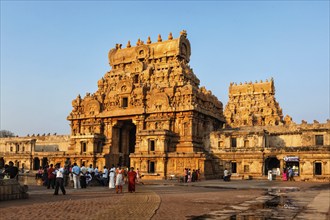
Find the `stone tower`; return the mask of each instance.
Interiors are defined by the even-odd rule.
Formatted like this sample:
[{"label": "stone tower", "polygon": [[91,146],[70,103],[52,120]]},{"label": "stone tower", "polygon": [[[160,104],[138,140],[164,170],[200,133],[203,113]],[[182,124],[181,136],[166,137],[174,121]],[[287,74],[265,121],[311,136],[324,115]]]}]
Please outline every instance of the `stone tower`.
[{"label": "stone tower", "polygon": [[79,95],[72,103],[73,109],[67,119],[71,122],[71,144],[69,152],[77,155],[76,157],[83,162],[100,166],[104,165],[117,164],[139,168],[145,177],[156,178],[165,178],[169,175],[182,174],[185,167],[193,169],[200,169],[206,175],[212,175],[211,158],[207,153],[210,147],[208,136],[210,132],[222,126],[225,121],[223,115],[223,105],[212,93],[203,87],[199,87],[200,82],[188,64],[192,53],[186,31],[181,31],[179,38],[173,39],[171,32],[164,42],[159,34],[157,42],[153,43],[149,37],[146,43],[139,39],[134,47],[129,41],[125,49],[119,44],[109,52],[109,63],[112,69],[103,76],[98,82],[98,90],[92,94],[87,93],[83,99]]},{"label": "stone tower", "polygon": [[282,110],[279,105],[275,98],[275,91],[273,78],[269,81],[263,82],[262,81],[253,83],[251,82],[249,83],[245,82],[244,84],[240,83],[239,85],[231,83],[229,89],[229,100],[227,104],[225,109],[224,114],[226,118],[227,125],[230,127],[253,126],[278,125],[283,123],[283,119]]}]

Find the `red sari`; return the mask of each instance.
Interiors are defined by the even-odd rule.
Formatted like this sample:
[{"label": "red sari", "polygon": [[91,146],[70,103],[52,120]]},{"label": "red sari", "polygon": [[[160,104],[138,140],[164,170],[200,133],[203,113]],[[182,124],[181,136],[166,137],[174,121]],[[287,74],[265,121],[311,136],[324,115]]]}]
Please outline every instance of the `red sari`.
[{"label": "red sari", "polygon": [[130,171],[127,173],[128,179],[128,191],[131,192],[135,192],[135,183],[137,175],[138,174],[134,171]]}]

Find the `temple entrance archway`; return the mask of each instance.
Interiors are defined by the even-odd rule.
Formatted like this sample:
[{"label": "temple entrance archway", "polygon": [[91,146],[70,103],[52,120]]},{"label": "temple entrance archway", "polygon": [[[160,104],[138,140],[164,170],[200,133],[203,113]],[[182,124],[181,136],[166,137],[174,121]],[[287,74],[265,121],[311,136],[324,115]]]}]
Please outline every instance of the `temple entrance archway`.
[{"label": "temple entrance archway", "polygon": [[268,175],[268,170],[271,170],[275,169],[280,168],[280,161],[275,157],[269,157],[265,159],[265,166],[264,175]]},{"label": "temple entrance archway", "polygon": [[42,165],[43,169],[47,164],[48,166],[48,158],[47,157],[43,157],[42,161]]},{"label": "temple entrance archway", "polygon": [[33,170],[38,170],[40,167],[40,159],[37,157],[36,156],[33,160]]},{"label": "temple entrance archway", "polygon": [[118,120],[116,125],[113,127],[112,138],[112,142],[111,155],[112,153],[114,159],[113,163],[122,166],[130,167],[130,160],[129,156],[130,154],[135,152],[136,136],[136,125],[131,121],[133,120]]}]

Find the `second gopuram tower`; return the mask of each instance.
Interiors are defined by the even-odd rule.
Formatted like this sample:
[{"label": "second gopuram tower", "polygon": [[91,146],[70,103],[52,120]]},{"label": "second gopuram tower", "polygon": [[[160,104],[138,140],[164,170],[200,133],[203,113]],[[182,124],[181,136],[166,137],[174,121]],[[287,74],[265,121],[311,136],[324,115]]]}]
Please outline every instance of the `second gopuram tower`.
[{"label": "second gopuram tower", "polygon": [[208,153],[210,146],[209,136],[210,132],[222,127],[225,122],[222,103],[209,91],[203,87],[199,87],[200,82],[188,64],[190,59],[191,49],[186,31],[181,31],[179,38],[173,39],[171,32],[164,42],[159,34],[157,42],[152,43],[149,37],[146,43],[139,39],[134,48],[129,41],[125,49],[119,44],[109,52],[109,63],[112,69],[108,72],[98,82],[98,90],[92,94],[87,93],[83,99],[79,95],[72,103],[73,109],[68,118],[71,123],[71,143],[68,154],[74,155],[74,161],[80,164],[99,166],[117,164],[138,168],[145,177],[161,179],[173,175],[182,175],[184,168],[199,169],[205,177],[214,175],[214,168],[212,158]]}]

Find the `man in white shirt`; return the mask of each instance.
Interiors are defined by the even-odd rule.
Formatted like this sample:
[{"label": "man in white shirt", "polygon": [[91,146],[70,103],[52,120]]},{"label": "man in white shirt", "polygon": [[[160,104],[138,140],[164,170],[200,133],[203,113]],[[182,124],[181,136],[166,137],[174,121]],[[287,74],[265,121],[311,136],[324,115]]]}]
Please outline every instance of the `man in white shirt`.
[{"label": "man in white shirt", "polygon": [[64,187],[64,168],[62,168],[61,169],[60,164],[56,164],[56,168],[55,172],[56,178],[56,182],[54,195],[58,195],[58,191],[60,187],[61,188],[62,194],[65,195],[66,195],[66,191]]},{"label": "man in white shirt", "polygon": [[94,169],[92,164],[91,163],[87,170],[91,175],[94,173]]},{"label": "man in white shirt", "polygon": [[224,173],[224,181],[229,181],[230,180],[229,177],[230,179],[229,172],[227,169],[227,168],[225,168]]},{"label": "man in white shirt", "polygon": [[104,168],[102,176],[102,182],[103,186],[107,186],[108,184],[108,177],[109,173],[107,168],[105,165]]}]

